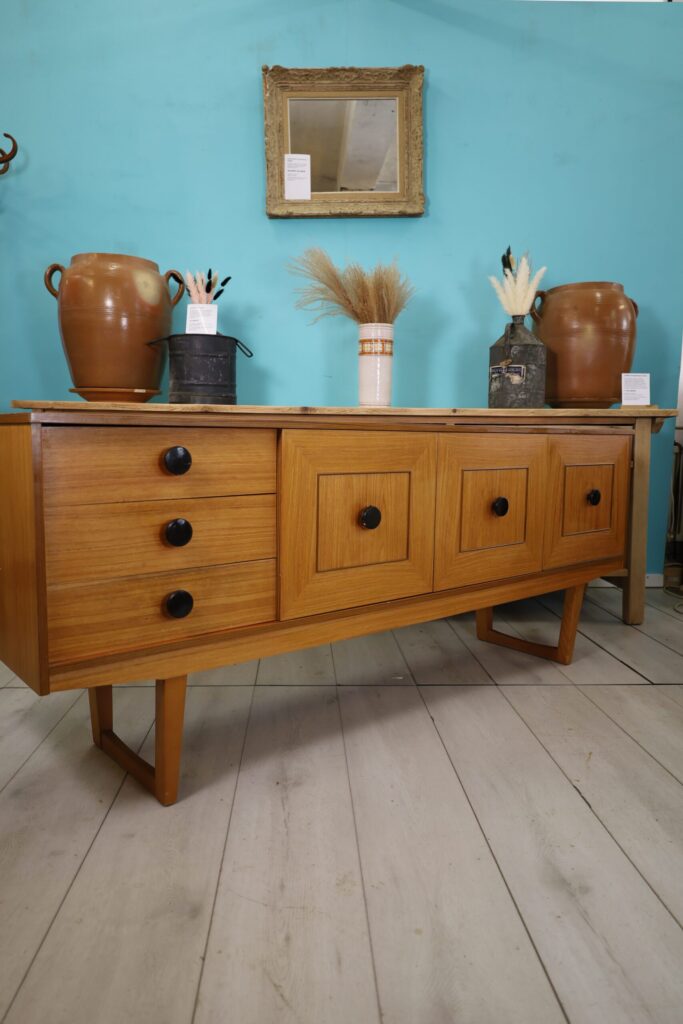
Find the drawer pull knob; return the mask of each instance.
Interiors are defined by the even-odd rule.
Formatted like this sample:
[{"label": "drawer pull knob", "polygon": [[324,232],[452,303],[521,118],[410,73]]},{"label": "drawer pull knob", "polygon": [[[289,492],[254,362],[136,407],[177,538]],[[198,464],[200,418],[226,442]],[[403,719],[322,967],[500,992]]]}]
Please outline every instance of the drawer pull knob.
[{"label": "drawer pull knob", "polygon": [[194,602],[192,596],[188,591],[182,590],[178,590],[169,594],[165,600],[165,607],[167,612],[171,617],[179,619],[188,616],[192,611]]},{"label": "drawer pull knob", "polygon": [[191,523],[187,520],[183,518],[176,518],[166,524],[164,532],[165,538],[168,544],[175,547],[182,547],[189,543],[193,535],[193,529]]},{"label": "drawer pull knob", "polygon": [[375,529],[380,525],[382,517],[380,509],[373,505],[369,505],[362,509],[359,514],[359,525],[366,529]]},{"label": "drawer pull knob", "polygon": [[509,507],[509,502],[507,498],[503,497],[499,497],[492,502],[491,508],[494,514],[499,517],[503,517],[508,513]]},{"label": "drawer pull knob", "polygon": [[182,475],[188,472],[192,464],[192,457],[188,449],[182,446],[173,446],[166,451],[163,456],[163,462],[165,467],[168,472],[174,475]]},{"label": "drawer pull knob", "polygon": [[588,503],[592,506],[596,506],[600,504],[601,498],[601,491],[597,489],[593,489],[588,492],[587,497]]}]

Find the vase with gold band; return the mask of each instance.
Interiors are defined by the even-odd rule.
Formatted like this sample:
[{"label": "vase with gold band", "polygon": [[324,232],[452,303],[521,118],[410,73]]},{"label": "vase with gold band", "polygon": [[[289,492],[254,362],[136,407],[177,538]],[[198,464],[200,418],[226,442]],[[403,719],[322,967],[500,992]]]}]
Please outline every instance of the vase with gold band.
[{"label": "vase with gold band", "polygon": [[385,323],[359,324],[359,406],[391,406],[394,325]]}]

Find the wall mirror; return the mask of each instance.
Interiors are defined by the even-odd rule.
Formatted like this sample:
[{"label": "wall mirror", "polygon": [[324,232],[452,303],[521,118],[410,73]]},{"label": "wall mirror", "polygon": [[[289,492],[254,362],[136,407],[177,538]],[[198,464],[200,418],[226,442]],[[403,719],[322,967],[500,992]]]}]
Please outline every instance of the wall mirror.
[{"label": "wall mirror", "polygon": [[415,216],[424,213],[422,174],[423,153],[422,110],[423,66],[407,65],[395,68],[346,68],[304,69],[276,66],[263,68],[266,164],[266,209],[270,217],[329,216]]}]

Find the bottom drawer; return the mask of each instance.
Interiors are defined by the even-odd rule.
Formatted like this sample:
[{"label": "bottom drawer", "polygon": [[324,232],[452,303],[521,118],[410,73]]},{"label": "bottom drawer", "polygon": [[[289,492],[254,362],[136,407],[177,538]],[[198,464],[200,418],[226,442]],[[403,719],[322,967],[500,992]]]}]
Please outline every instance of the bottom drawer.
[{"label": "bottom drawer", "polygon": [[[274,620],[276,615],[276,563],[274,558],[199,570],[192,570],[116,580],[98,584],[53,587],[48,590],[48,650],[50,663],[73,661],[106,654],[152,647],[211,632]],[[183,617],[173,617],[166,608],[167,597],[184,591],[192,596],[192,610]],[[175,611],[182,613],[190,603],[182,594],[176,597]]]}]

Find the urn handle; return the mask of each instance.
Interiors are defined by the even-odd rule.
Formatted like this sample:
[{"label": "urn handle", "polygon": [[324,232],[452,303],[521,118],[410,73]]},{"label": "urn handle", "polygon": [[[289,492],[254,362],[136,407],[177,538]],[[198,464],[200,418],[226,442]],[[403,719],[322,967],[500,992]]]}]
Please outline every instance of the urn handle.
[{"label": "urn handle", "polygon": [[491,509],[494,514],[498,517],[503,517],[508,513],[509,507],[509,500],[502,496],[497,498],[492,502]]},{"label": "urn handle", "polygon": [[535,296],[530,309],[530,313],[534,321],[538,323],[541,318],[540,311],[536,305],[536,302],[539,298],[542,304],[547,294],[546,290],[538,290]]},{"label": "urn handle", "polygon": [[371,530],[375,529],[380,525],[382,517],[380,509],[372,505],[370,505],[363,508],[359,514],[359,524],[362,528]]},{"label": "urn handle", "polygon": [[62,276],[64,272],[64,267],[58,263],[54,263],[48,267],[44,275],[44,280],[47,290],[57,299],[59,294],[52,281],[53,276],[58,270]]},{"label": "urn handle", "polygon": [[638,317],[639,313],[639,307],[637,302],[633,299],[627,296],[628,300],[630,301],[634,308],[636,318]]},{"label": "urn handle", "polygon": [[[178,285],[178,289],[174,296],[171,299],[171,304],[174,308],[183,295],[185,291],[185,285],[182,275],[176,270],[169,270],[163,275],[168,286],[172,278]],[[170,286],[169,288],[169,295],[170,293]]]}]

